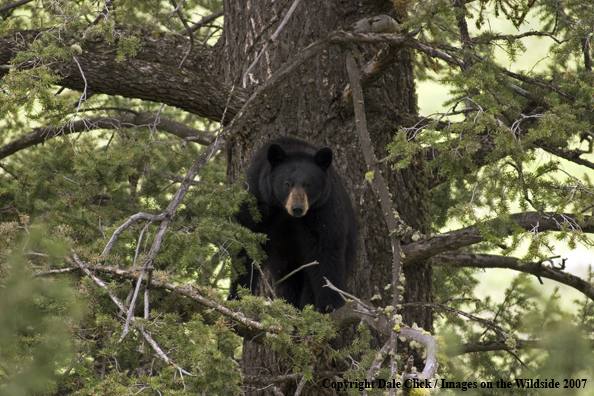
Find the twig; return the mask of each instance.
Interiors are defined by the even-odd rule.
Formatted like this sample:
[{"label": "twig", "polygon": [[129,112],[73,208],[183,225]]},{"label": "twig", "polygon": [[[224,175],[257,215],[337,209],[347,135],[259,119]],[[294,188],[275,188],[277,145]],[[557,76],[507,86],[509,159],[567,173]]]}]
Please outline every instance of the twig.
[{"label": "twig", "polygon": [[[306,376],[304,375],[302,375],[294,394],[294,396],[300,396],[306,383]],[[310,368],[313,373],[314,365],[315,364],[311,364],[310,367]]]},{"label": "twig", "polygon": [[[275,326],[266,326],[261,323],[251,319],[231,310],[223,305],[211,299],[205,297],[196,291],[196,287],[189,288],[183,287],[159,280],[152,277],[150,280],[153,287],[163,288],[187,297],[200,304],[212,309],[250,329],[256,330],[260,332],[267,332],[278,333],[281,327]],[[110,273],[129,279],[137,280],[135,273],[143,270],[142,268],[137,268],[129,270],[124,270],[110,266],[100,265],[89,265],[84,266],[87,268],[94,271]],[[39,276],[47,274],[49,271],[36,275]],[[123,312],[128,311],[124,308]]]},{"label": "twig", "polygon": [[243,76],[243,88],[246,88],[246,83],[248,75],[255,66],[259,60],[262,54],[266,51],[268,47],[270,42],[274,42],[282,30],[285,26],[301,0],[294,0],[294,1],[291,7],[288,11],[283,20],[275,32],[271,37],[266,43],[256,58],[248,68]]},{"label": "twig", "polygon": [[273,286],[271,286],[266,275],[263,271],[259,263],[254,260],[252,263],[252,269],[254,266],[259,273],[260,274],[260,278],[266,290],[267,295],[274,299],[278,298],[274,290]]},{"label": "twig", "polygon": [[141,283],[144,275],[146,271],[144,268],[142,272],[138,278],[135,290],[130,304],[128,309],[127,316],[125,324],[124,329],[118,343],[121,343],[129,331],[130,324],[134,317],[134,310],[136,301],[140,288]]},{"label": "twig", "polygon": [[148,321],[150,314],[150,286],[152,281],[153,271],[149,270],[147,279],[145,287],[144,306],[144,319]]},{"label": "twig", "polygon": [[349,299],[365,306],[369,308],[367,309],[373,310],[373,308],[369,306],[357,297],[342,290],[333,285],[325,276],[324,279],[326,281],[326,285],[323,286],[335,291],[339,293],[344,300],[347,301]]},{"label": "twig", "polygon": [[149,221],[146,226],[142,230],[138,240],[137,246],[133,263],[133,265],[136,265],[136,263],[140,248],[144,234],[148,228],[152,223],[152,221]]},{"label": "twig", "polygon": [[275,287],[279,284],[291,277],[293,275],[305,268],[316,265],[320,264],[319,263],[318,261],[316,261],[306,264],[303,265],[282,278],[276,282],[274,283],[273,287]]},{"label": "twig", "polygon": [[71,117],[71,121],[76,114],[77,116],[77,114],[80,109],[83,100],[86,100],[87,96],[87,92],[88,84],[84,73],[80,64],[78,60],[74,55],[73,59],[77,65],[83,79],[85,85],[84,90],[79,100],[77,109],[72,118]]},{"label": "twig", "polygon": [[[185,28],[189,35],[190,39],[190,47],[184,56],[179,66],[177,67],[181,68],[194,46],[194,40],[193,33],[188,24],[186,19],[183,14],[180,8],[182,4],[183,4],[185,0],[180,1],[179,5],[177,5],[175,0],[169,0],[175,8],[174,13],[177,13]],[[170,16],[170,19],[173,14]]]},{"label": "twig", "polygon": [[144,212],[140,212],[132,216],[112,234],[112,235],[102,254],[103,257],[108,254],[117,240],[120,234],[132,225],[137,222],[144,220],[148,220],[152,222],[160,221],[165,218],[165,214],[156,215],[152,215]]},{"label": "twig", "polygon": [[487,327],[491,328],[499,333],[504,339],[507,338],[507,333],[499,326],[493,322],[473,315],[463,311],[442,304],[423,302],[414,302],[410,303],[406,303],[400,304],[404,307],[411,306],[417,306],[430,307],[435,309],[439,309],[458,314],[458,315],[466,317],[472,320],[482,324]]},{"label": "twig", "polygon": [[[391,342],[389,339],[378,352],[368,371],[366,379],[370,384],[373,380],[375,376],[381,367],[382,364],[391,348]],[[367,396],[369,390],[365,389],[362,394],[362,396]],[[391,377],[394,378],[396,377]]]}]

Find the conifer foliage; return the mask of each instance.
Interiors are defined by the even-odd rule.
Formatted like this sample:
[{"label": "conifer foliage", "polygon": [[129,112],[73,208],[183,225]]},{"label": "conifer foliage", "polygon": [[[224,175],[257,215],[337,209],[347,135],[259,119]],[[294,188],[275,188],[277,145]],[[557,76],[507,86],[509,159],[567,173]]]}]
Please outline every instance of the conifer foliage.
[{"label": "conifer foliage", "polygon": [[[0,395],[139,395],[330,394],[365,394],[588,395],[594,393],[594,274],[592,267],[577,269],[563,255],[575,248],[593,253],[594,212],[594,74],[592,68],[594,2],[571,0],[376,0],[364,2],[317,1],[151,0],[1,0],[0,15]],[[243,174],[251,156],[265,140],[287,133],[333,147],[336,165],[354,204],[360,228],[359,250],[344,307],[327,316],[307,307],[301,311],[273,297],[273,285],[255,297],[240,289],[240,301],[226,301],[230,280],[245,270],[241,260],[261,264],[266,235],[252,234],[233,219],[243,201],[258,215],[253,196],[245,190]],[[413,82],[427,80],[450,88],[445,111],[429,115],[418,112]],[[486,297],[477,275],[495,268],[504,269],[501,288]],[[549,47],[547,54],[522,71],[516,62],[534,45]],[[409,386],[411,378],[429,387]]]}]

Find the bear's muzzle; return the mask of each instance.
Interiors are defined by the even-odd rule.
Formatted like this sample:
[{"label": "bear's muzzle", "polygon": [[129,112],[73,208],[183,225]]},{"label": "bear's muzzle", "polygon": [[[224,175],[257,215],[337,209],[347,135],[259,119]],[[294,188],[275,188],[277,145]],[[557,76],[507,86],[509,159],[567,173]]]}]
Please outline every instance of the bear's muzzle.
[{"label": "bear's muzzle", "polygon": [[308,204],[307,194],[303,188],[293,188],[290,193],[287,199],[285,206],[286,209],[289,214],[294,217],[300,217],[304,216],[307,212],[309,207]]}]

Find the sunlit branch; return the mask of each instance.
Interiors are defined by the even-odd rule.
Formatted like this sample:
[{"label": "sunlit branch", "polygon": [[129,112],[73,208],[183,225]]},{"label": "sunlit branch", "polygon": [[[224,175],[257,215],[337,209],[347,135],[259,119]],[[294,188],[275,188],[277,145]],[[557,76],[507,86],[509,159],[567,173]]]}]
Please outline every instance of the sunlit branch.
[{"label": "sunlit branch", "polygon": [[[330,314],[330,317],[336,326],[340,328],[346,328],[352,324],[364,322],[370,327],[388,337],[394,330],[394,322],[387,316],[383,312],[360,301],[348,302],[341,308]],[[398,334],[399,337],[403,337],[410,341],[415,341],[426,347],[426,359],[422,374],[426,378],[433,378],[437,369],[437,353],[438,349],[436,340],[430,334],[401,325]]]},{"label": "sunlit branch", "polygon": [[562,158],[575,163],[581,165],[585,166],[591,169],[594,169],[594,162],[593,162],[580,158],[581,155],[586,154],[583,151],[575,149],[576,150],[568,149],[563,149],[547,146],[549,145],[539,145],[539,147],[548,152]]},{"label": "sunlit branch", "polygon": [[435,256],[433,260],[434,265],[453,267],[488,268],[503,268],[531,274],[537,277],[542,284],[541,278],[547,278],[571,287],[579,291],[594,301],[594,286],[588,282],[559,268],[549,265],[544,262],[539,262],[521,263],[518,258],[481,254],[444,254]]},{"label": "sunlit branch", "polygon": [[[484,238],[477,227],[472,226],[442,234],[438,234],[425,240],[408,244],[402,246],[402,251],[406,255],[405,262],[412,260],[425,259],[436,255],[481,242]],[[582,220],[578,221],[574,220],[579,215],[571,214],[550,214],[535,212],[528,212],[524,213],[518,213],[510,215],[510,220],[520,227],[529,230],[537,226],[538,232],[547,231],[560,231],[565,227],[571,231],[586,232],[594,232],[594,223],[591,216],[584,216]],[[498,226],[497,231],[501,233],[511,234],[511,228]],[[488,221],[485,225],[488,227],[495,227],[495,221]]]}]

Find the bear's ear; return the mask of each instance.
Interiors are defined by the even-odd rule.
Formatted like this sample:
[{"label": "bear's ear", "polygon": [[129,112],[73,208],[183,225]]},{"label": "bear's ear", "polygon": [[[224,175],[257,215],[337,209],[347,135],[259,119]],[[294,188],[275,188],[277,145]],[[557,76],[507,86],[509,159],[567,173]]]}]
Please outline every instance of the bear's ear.
[{"label": "bear's ear", "polygon": [[268,160],[272,167],[274,167],[278,165],[284,161],[287,157],[287,155],[281,146],[275,143],[270,146],[268,150]]},{"label": "bear's ear", "polygon": [[321,167],[324,171],[328,169],[332,163],[333,155],[332,151],[331,149],[327,147],[322,147],[314,156],[314,160],[317,165]]}]

